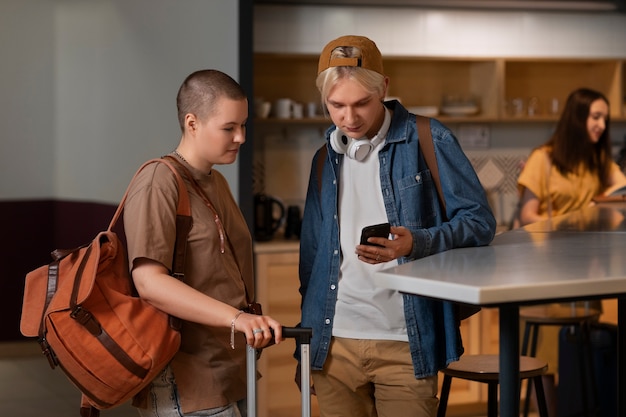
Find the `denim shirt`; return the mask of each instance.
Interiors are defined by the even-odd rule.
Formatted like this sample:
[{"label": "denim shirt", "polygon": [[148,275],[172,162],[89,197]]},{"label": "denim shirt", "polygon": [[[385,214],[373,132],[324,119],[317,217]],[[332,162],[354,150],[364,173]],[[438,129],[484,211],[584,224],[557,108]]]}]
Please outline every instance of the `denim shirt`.
[{"label": "denim shirt", "polygon": [[[431,129],[446,206],[445,216],[439,203],[434,182],[419,149],[415,115],[410,114],[397,100],[385,103],[393,112],[391,125],[383,148],[379,151],[380,179],[384,203],[389,223],[395,226],[404,226],[412,232],[413,246],[411,255],[397,259],[401,264],[453,248],[488,245],[495,235],[496,223],[482,187],[474,170],[451,131],[435,119],[431,119]],[[302,223],[299,267],[302,316],[300,326],[313,328],[310,352],[312,369],[321,370],[330,347],[342,256],[340,247],[338,213],[338,182],[343,155],[336,153],[328,143],[334,125],[326,131],[327,157],[323,167],[322,178],[318,178],[317,169],[318,150],[313,159]],[[458,359],[463,352],[459,321],[453,303],[403,293],[404,311],[413,365],[416,378],[432,376],[449,363]]]}]

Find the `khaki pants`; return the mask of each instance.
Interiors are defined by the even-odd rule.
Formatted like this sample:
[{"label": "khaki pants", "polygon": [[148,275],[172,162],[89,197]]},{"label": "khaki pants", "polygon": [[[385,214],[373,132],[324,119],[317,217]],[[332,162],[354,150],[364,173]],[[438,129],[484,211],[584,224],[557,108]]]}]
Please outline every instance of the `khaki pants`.
[{"label": "khaki pants", "polygon": [[330,351],[323,370],[311,372],[320,410],[321,417],[397,417],[401,416],[422,417],[434,417],[438,406],[437,389],[437,376],[419,379],[415,379],[408,342],[377,340],[359,340],[334,337],[331,343]]}]

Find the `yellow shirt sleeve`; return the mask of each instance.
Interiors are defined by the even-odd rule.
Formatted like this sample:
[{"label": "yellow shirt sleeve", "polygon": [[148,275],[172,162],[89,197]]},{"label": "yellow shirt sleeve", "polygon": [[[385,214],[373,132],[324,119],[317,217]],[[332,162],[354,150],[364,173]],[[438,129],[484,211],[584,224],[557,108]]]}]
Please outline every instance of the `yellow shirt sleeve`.
[{"label": "yellow shirt sleeve", "polygon": [[581,169],[574,173],[570,173],[564,176],[552,165],[546,148],[542,147],[532,152],[528,159],[523,170],[518,179],[518,187],[521,194],[526,187],[540,200],[539,215],[547,217],[548,208],[551,204],[552,215],[554,216],[566,213],[589,205],[593,198],[601,193],[601,183],[598,175]]},{"label": "yellow shirt sleeve", "polygon": [[545,148],[538,148],[531,153],[525,164],[523,169],[518,178],[518,185],[519,195],[521,196],[526,188],[530,191],[542,202],[546,201],[548,196],[548,185],[549,179],[548,170],[551,166],[550,158]]}]

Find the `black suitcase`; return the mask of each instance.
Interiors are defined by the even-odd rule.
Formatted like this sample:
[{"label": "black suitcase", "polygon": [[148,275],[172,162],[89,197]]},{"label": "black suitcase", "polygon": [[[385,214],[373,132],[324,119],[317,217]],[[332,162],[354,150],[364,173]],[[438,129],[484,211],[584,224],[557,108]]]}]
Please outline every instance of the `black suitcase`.
[{"label": "black suitcase", "polygon": [[[559,333],[559,381],[557,389],[558,395],[558,409],[560,417],[588,416],[609,417],[617,417],[617,326],[606,323],[589,323],[588,327],[589,337],[586,342],[580,328],[576,326],[564,326]],[[581,392],[581,387],[585,387],[587,393],[586,397]],[[581,364],[580,348],[582,348],[583,360]],[[584,409],[585,397],[586,398],[587,413]]]},{"label": "black suitcase", "polygon": [[[284,338],[294,338],[300,343],[301,367],[301,401],[302,417],[311,417],[310,379],[310,342],[312,335],[312,328],[282,327],[282,333]],[[256,365],[257,359],[257,353],[255,349],[248,345],[247,348],[247,391],[248,417],[257,417],[257,400],[256,383],[257,369]]]}]

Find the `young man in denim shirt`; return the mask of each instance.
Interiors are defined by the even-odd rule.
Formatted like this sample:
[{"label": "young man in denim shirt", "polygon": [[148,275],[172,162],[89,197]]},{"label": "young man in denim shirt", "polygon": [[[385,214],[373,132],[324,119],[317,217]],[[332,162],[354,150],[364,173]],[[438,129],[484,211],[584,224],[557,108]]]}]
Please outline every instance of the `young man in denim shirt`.
[{"label": "young man in denim shirt", "polygon": [[[494,237],[496,224],[483,189],[472,167],[451,131],[434,119],[430,124],[446,208],[440,205],[433,179],[418,145],[416,118],[397,101],[384,102],[389,82],[384,73],[381,54],[374,42],[362,36],[345,36],[328,43],[320,56],[317,83],[324,104],[334,124],[326,133],[326,147],[313,158],[301,233],[300,254],[300,274],[302,301],[302,326],[314,328],[311,348],[312,376],[322,416],[388,417],[405,416],[434,416],[437,408],[437,372],[463,353],[456,306],[452,303],[429,299],[377,287],[372,280],[376,271],[457,247],[488,245]],[[363,226],[386,222],[391,223],[390,236],[370,239],[377,246],[358,244]]]}]

